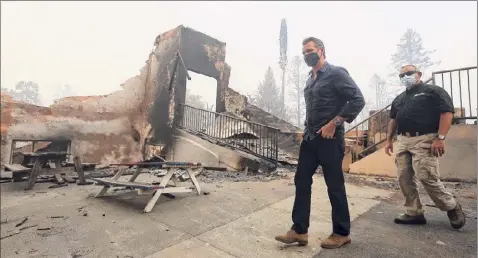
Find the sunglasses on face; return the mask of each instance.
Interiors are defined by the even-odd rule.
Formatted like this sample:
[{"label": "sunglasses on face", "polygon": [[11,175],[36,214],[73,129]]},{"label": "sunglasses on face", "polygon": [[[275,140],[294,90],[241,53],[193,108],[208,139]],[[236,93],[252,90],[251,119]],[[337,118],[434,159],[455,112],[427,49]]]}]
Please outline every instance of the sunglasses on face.
[{"label": "sunglasses on face", "polygon": [[410,76],[418,72],[416,71],[410,71],[403,73],[399,74],[399,78],[403,78],[406,74],[406,76]]}]

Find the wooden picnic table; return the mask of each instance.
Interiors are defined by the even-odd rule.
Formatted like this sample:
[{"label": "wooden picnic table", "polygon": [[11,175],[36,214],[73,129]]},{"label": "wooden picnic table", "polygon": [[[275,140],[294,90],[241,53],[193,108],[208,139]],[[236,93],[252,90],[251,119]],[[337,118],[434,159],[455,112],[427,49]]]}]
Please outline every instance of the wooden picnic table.
[{"label": "wooden picnic table", "polygon": [[25,187],[25,190],[31,190],[36,182],[38,175],[40,174],[44,164],[47,161],[53,161],[55,164],[55,168],[62,168],[62,160],[63,162],[70,153],[64,152],[49,152],[35,153],[31,153],[25,152],[27,153],[22,153],[24,157],[30,160],[34,158],[35,160],[33,167],[31,171],[30,176]]},{"label": "wooden picnic table", "polygon": [[45,161],[50,160],[54,161],[55,165],[56,168],[62,167],[62,162],[65,161],[70,154],[66,152],[42,152],[38,153],[32,152],[23,152],[21,153],[24,157],[24,161],[22,163],[23,166],[26,166],[32,163],[34,164],[36,160],[40,157]]},{"label": "wooden picnic table", "polygon": [[[126,171],[129,166],[122,166],[112,179],[90,178],[95,181],[104,187],[94,196],[97,198],[103,197],[110,187],[125,187],[135,189],[139,195],[151,194],[151,193],[155,192],[144,209],[144,212],[147,213],[151,211],[162,194],[181,193],[192,192],[191,187],[178,187],[176,179],[173,176],[175,169],[185,169],[189,175],[189,179],[191,180],[198,195],[201,195],[201,189],[195,175],[194,169],[202,168],[201,163],[171,162],[156,162],[157,164],[153,162],[147,162],[149,163],[138,164],[135,172],[128,181],[119,181],[119,179]],[[147,183],[142,183],[134,182],[141,172],[144,166],[155,166],[167,169],[167,174],[162,179],[159,185],[155,185]],[[168,187],[171,179],[174,187]]]}]

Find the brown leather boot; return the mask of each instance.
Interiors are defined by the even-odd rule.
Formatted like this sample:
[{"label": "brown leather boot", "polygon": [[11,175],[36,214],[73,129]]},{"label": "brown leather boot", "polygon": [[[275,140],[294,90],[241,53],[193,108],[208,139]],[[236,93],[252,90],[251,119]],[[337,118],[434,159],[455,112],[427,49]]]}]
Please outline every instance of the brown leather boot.
[{"label": "brown leather boot", "polygon": [[308,234],[300,234],[296,233],[293,229],[290,229],[286,234],[277,236],[274,238],[278,241],[287,244],[292,244],[297,242],[299,245],[300,246],[306,246],[308,243]]},{"label": "brown leather boot", "polygon": [[324,248],[329,249],[333,249],[338,248],[350,243],[351,242],[351,238],[348,236],[343,236],[333,233],[328,237],[328,238],[323,241],[322,240],[321,247]]}]

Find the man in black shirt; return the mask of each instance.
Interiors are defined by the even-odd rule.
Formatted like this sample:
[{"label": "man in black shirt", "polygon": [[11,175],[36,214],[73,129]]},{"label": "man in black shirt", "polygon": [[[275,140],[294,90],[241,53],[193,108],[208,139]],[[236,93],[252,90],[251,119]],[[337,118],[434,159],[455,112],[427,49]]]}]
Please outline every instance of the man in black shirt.
[{"label": "man in black shirt", "polygon": [[305,61],[312,68],[304,90],[304,94],[306,105],[306,116],[304,136],[300,148],[298,167],[295,176],[296,195],[292,213],[293,226],[287,233],[276,237],[278,241],[289,244],[297,242],[301,245],[307,245],[310,216],[312,178],[318,166],[322,166],[325,181],[327,185],[329,198],[332,208],[333,233],[320,244],[324,248],[338,248],[350,242],[350,219],[342,169],[342,163],[345,148],[344,137],[344,121],[351,123],[361,111],[365,104],[362,93],[348,73],[346,69],[326,63],[325,50],[323,42],[316,38],[311,37],[303,41],[303,53]]},{"label": "man in black shirt", "polygon": [[445,153],[445,137],[451,126],[454,110],[452,99],[444,89],[434,85],[424,84],[421,80],[421,74],[414,65],[407,65],[401,68],[399,76],[403,85],[406,86],[406,90],[394,99],[392,103],[388,128],[388,134],[385,151],[389,156],[393,149],[393,138],[396,131],[398,135],[398,147],[396,151],[396,159],[397,171],[400,187],[405,198],[406,213],[395,218],[395,223],[402,224],[427,224],[417,188],[418,181],[420,181],[431,198],[439,209],[446,211],[453,228],[458,229],[465,225],[465,217],[461,207],[451,194],[447,192],[439,178],[438,165],[438,158]]}]

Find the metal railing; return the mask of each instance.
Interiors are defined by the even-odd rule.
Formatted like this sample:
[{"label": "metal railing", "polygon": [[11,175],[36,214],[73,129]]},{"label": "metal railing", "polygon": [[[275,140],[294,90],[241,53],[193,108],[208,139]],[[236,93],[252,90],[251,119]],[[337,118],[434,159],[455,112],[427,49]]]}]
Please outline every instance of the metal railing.
[{"label": "metal railing", "polygon": [[348,145],[351,148],[352,162],[354,162],[377,150],[379,144],[385,142],[387,135],[386,133],[388,124],[391,104],[390,104],[385,107],[374,113],[369,117],[353,126],[353,127],[346,131],[345,136],[346,141],[350,141]]},{"label": "metal railing", "polygon": [[[440,86],[447,91],[452,99],[455,109],[459,108],[454,115],[454,123],[459,123],[470,119],[477,120],[477,66],[432,72],[432,78],[424,82]],[[352,157],[352,163],[377,150],[386,139],[387,131],[387,125],[389,121],[389,115],[391,104],[390,104],[365,119],[346,131],[346,139],[351,142],[350,146]]]},{"label": "metal railing", "polygon": [[454,117],[455,121],[459,122],[477,118],[477,66],[472,67],[467,67],[450,70],[437,71],[432,73],[432,78],[433,84],[440,86],[446,90],[450,95],[456,109]]},{"label": "metal railing", "polygon": [[[378,146],[385,142],[387,137],[387,126],[388,126],[391,104],[390,104],[377,111],[362,121],[361,121],[345,132],[345,139],[349,142],[348,146],[352,149],[350,151],[352,158],[352,163],[374,152],[382,146]],[[432,81],[432,77],[429,79],[423,83],[428,83]]]},{"label": "metal railing", "polygon": [[277,164],[278,156],[278,135],[279,129],[237,118],[227,115],[193,107],[185,104],[179,104],[177,115],[177,126],[188,131],[198,133],[202,135],[216,140],[228,146],[242,150],[258,157],[266,159]]}]

